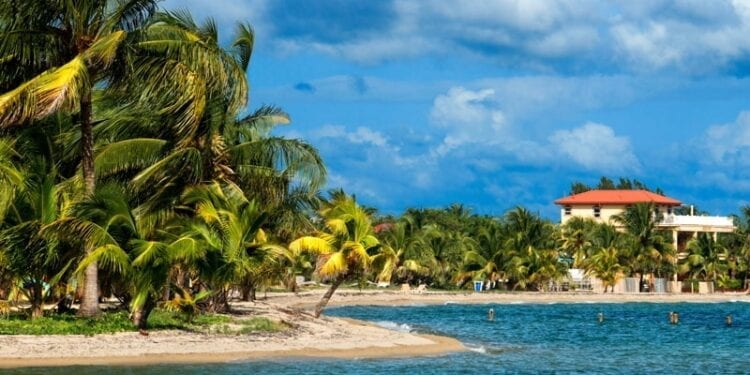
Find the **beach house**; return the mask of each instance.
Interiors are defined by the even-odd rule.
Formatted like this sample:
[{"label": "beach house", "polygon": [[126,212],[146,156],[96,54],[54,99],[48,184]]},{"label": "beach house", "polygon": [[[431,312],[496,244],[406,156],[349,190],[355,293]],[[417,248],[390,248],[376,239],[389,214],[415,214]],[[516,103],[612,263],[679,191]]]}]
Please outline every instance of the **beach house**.
[{"label": "beach house", "polygon": [[677,215],[674,210],[683,203],[676,199],[644,190],[592,190],[581,193],[572,195],[556,200],[555,204],[561,206],[561,223],[564,224],[573,217],[589,218],[597,222],[606,223],[619,227],[619,223],[613,220],[613,216],[622,213],[628,206],[639,203],[652,203],[660,215],[661,219],[657,225],[661,230],[670,231],[672,235],[673,246],[679,252],[684,250],[687,242],[701,232],[711,233],[715,240],[718,233],[732,233],[735,228],[733,218],[724,216],[694,216],[691,208],[690,215]]}]

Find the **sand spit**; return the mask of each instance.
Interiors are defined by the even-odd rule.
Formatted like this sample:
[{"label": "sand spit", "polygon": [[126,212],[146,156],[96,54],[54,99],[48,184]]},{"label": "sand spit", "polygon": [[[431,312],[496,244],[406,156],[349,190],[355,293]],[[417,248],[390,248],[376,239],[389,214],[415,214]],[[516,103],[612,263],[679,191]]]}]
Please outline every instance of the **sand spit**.
[{"label": "sand spit", "polygon": [[[237,335],[195,333],[176,331],[152,331],[147,337],[134,333],[123,333],[89,336],[38,336],[20,335],[0,336],[0,368],[19,367],[86,365],[135,365],[185,363],[212,363],[286,357],[348,358],[397,357],[436,355],[467,350],[460,342],[454,338],[394,331],[352,319],[325,317],[317,319],[299,310],[311,308],[325,291],[315,290],[298,294],[286,293],[269,293],[264,301],[255,303],[235,303],[232,308],[243,317],[263,316],[289,327],[281,332]],[[343,289],[333,296],[330,306],[359,305],[382,305],[387,306],[462,303],[512,304],[537,303],[616,303],[639,302],[667,303],[688,302],[750,302],[750,296],[744,293],[688,294],[603,294],[581,293],[487,293],[443,292],[405,293],[398,291]]]}]

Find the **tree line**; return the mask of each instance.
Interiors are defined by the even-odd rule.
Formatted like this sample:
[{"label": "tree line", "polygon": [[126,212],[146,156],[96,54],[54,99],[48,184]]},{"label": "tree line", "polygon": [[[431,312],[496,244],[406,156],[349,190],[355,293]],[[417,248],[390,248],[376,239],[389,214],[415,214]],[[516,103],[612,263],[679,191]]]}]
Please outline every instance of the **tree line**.
[{"label": "tree line", "polygon": [[97,316],[102,298],[128,310],[135,326],[146,329],[150,312],[160,307],[183,311],[226,312],[233,297],[253,301],[257,290],[278,286],[296,292],[297,275],[325,282],[329,286],[315,312],[318,316],[339,285],[349,282],[411,283],[446,289],[465,288],[478,279],[516,290],[545,290],[550,282],[564,277],[570,267],[580,267],[610,285],[625,275],[680,273],[715,280],[728,287],[747,276],[747,223],[734,235],[721,237],[719,243],[703,236],[692,242],[687,260],[674,262],[676,253],[655,226],[651,208],[635,205],[620,218],[624,233],[608,225],[575,220],[561,227],[520,206],[499,217],[475,215],[459,204],[442,209],[410,209],[398,217],[381,217],[341,189],[322,194],[327,168],[315,147],[303,140],[273,136],[273,128],[291,123],[290,116],[276,105],[250,107],[247,74],[256,38],[250,25],[238,23],[233,38],[224,46],[215,21],[196,22],[188,12],[162,10],[151,0],[7,1],[0,5],[0,300],[18,302],[32,320],[45,314],[44,306],[56,306],[46,313],[69,314],[75,304],[78,316]]}]

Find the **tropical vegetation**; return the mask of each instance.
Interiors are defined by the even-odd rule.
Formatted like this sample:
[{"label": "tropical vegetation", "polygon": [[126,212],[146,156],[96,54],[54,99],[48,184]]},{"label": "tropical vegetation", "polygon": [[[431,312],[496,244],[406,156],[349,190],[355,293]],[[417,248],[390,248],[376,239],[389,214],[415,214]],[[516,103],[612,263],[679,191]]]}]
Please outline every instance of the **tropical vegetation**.
[{"label": "tropical vegetation", "polygon": [[[723,290],[746,286],[750,275],[750,207],[742,208],[736,233],[695,237],[685,249],[673,249],[669,238],[655,227],[659,219],[651,205],[635,204],[613,220],[619,228],[578,218],[559,225],[524,207],[515,207],[500,216],[478,215],[459,203],[443,208],[409,208],[400,216],[380,215],[340,189],[323,193],[327,170],[316,148],[303,140],[274,136],[275,127],[292,123],[289,115],[276,105],[251,106],[247,75],[255,40],[251,25],[239,24],[232,39],[220,38],[215,21],[196,22],[188,12],[162,10],[151,0],[7,1],[0,3],[0,321],[0,332],[33,332],[26,319],[85,333],[122,329],[126,318],[130,328],[198,325],[213,314],[231,311],[231,300],[256,300],[256,291],[274,288],[297,292],[300,279],[313,280],[327,288],[314,313],[318,317],[341,285],[425,285],[433,289],[468,289],[481,282],[483,288],[516,291],[552,291],[564,284],[572,267],[601,280],[606,291],[623,278],[675,277],[715,281]],[[596,189],[647,188],[639,181],[622,178],[616,183],[604,176]],[[112,315],[99,316],[101,305],[118,310]],[[592,189],[583,183],[573,183],[573,193]],[[182,323],[165,323],[165,314],[173,313]]]}]

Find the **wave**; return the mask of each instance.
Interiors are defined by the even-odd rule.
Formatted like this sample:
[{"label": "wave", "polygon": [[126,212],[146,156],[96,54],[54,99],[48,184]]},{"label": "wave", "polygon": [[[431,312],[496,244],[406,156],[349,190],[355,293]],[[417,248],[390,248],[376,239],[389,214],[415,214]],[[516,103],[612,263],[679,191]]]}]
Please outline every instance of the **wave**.
[{"label": "wave", "polygon": [[375,324],[383,328],[400,332],[407,333],[413,332],[413,327],[407,324],[400,324],[395,322],[389,321],[377,321],[379,322],[375,322]]},{"label": "wave", "polygon": [[455,301],[446,301],[445,300],[444,305],[448,305],[459,304],[459,302]]},{"label": "wave", "polygon": [[463,343],[463,345],[467,350],[478,353],[486,355],[498,354],[508,352],[518,351],[523,350],[519,347],[498,347],[490,345],[472,344]]},{"label": "wave", "polygon": [[485,346],[481,345],[476,346],[468,344],[464,344],[464,346],[467,350],[478,353],[483,354],[487,354],[487,350]]}]

